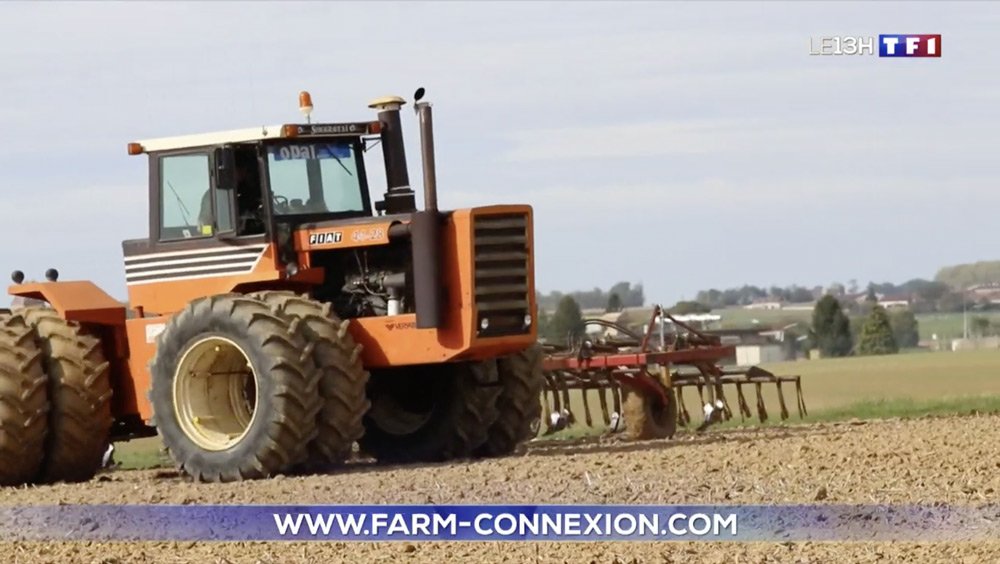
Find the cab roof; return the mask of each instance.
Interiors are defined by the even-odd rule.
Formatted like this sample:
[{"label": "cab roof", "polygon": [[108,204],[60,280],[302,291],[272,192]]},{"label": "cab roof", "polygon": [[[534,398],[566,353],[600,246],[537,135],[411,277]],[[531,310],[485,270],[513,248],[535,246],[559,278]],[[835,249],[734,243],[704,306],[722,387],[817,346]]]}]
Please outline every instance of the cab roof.
[{"label": "cab roof", "polygon": [[283,124],[207,133],[149,139],[128,143],[128,151],[129,155],[202,147],[280,139],[303,138],[357,137],[363,135],[380,133],[380,122],[369,122],[312,124]]}]

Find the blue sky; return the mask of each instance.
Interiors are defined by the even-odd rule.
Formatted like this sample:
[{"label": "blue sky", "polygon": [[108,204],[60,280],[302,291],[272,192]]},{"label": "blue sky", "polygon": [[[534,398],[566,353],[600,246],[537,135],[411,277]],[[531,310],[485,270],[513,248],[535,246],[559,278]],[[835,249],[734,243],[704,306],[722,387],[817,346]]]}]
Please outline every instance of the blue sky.
[{"label": "blue sky", "polygon": [[[650,300],[671,303],[710,286],[808,284],[929,277],[946,264],[1000,258],[1000,241],[990,232],[1000,201],[1000,57],[996,45],[1000,6],[992,3],[598,3],[236,3],[73,3],[0,3],[0,127],[6,135],[0,153],[5,264],[37,278],[52,265],[67,279],[93,279],[117,297],[125,297],[120,241],[146,236],[146,159],[126,156],[126,142],[144,138],[296,121],[298,90],[310,90],[320,122],[370,118],[367,101],[389,93],[407,96],[422,85],[435,105],[440,204],[450,208],[521,201],[536,206],[537,284],[541,290],[605,287],[621,279],[644,283]],[[942,33],[942,59],[924,60],[809,56],[809,39],[827,35],[874,35],[881,33]],[[404,117],[412,179],[420,179],[416,121],[409,111]],[[371,174],[375,196],[384,192],[381,173]]]}]

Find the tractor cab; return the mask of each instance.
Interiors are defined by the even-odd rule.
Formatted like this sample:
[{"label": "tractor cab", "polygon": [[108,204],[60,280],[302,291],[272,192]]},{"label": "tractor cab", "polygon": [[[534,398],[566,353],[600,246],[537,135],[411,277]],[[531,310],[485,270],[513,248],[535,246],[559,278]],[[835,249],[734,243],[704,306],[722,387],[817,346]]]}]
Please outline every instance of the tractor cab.
[{"label": "tractor cab", "polygon": [[295,226],[329,220],[372,216],[373,207],[370,199],[363,156],[366,142],[377,138],[380,122],[338,124],[289,124],[200,135],[151,140],[129,144],[129,154],[149,154],[151,202],[155,203],[150,225],[150,243],[203,239],[231,240],[235,238],[256,237],[272,240],[277,224]]}]

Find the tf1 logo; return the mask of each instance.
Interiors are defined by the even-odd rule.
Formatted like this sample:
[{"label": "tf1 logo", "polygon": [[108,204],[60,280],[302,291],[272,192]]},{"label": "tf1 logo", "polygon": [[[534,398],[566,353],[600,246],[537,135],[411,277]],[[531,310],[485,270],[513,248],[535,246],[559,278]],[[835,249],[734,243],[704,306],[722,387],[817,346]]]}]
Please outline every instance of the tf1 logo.
[{"label": "tf1 logo", "polygon": [[905,58],[928,57],[941,57],[942,36],[938,34],[880,34],[877,43],[875,37],[853,36],[826,36],[810,40],[810,55],[874,55],[877,44],[879,57],[901,57]]},{"label": "tf1 logo", "polygon": [[879,35],[879,57],[941,57],[941,35],[932,35],[922,34],[920,35]]}]

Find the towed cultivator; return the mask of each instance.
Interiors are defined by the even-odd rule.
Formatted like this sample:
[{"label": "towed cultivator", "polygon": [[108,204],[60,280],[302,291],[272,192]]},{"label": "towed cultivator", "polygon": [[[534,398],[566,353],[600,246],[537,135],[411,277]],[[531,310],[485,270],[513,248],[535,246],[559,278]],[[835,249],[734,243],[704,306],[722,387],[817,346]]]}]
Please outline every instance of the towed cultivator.
[{"label": "towed cultivator", "polygon": [[[550,434],[576,424],[572,396],[579,395],[588,427],[594,425],[591,410],[592,392],[596,391],[604,424],[613,432],[623,431],[632,439],[670,438],[674,435],[678,423],[687,426],[692,419],[685,406],[683,392],[685,388],[696,388],[705,415],[699,431],[714,423],[731,419],[733,415],[725,390],[735,388],[741,421],[754,416],[743,388],[754,388],[757,418],[762,422],[768,419],[763,393],[763,385],[776,385],[781,420],[790,417],[782,384],[794,384],[796,405],[800,418],[807,414],[799,376],[777,376],[758,367],[723,367],[723,361],[735,356],[735,347],[721,344],[721,338],[697,330],[679,321],[656,306],[643,336],[639,335],[620,325],[601,320],[586,320],[585,325],[601,325],[615,330],[619,336],[599,342],[587,340],[568,348],[546,346],[544,402],[545,434]],[[676,329],[669,333],[663,328],[668,319]],[[663,320],[656,331],[657,320],[661,316]]]}]

